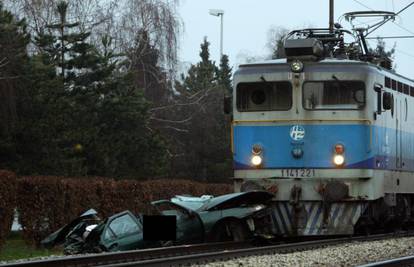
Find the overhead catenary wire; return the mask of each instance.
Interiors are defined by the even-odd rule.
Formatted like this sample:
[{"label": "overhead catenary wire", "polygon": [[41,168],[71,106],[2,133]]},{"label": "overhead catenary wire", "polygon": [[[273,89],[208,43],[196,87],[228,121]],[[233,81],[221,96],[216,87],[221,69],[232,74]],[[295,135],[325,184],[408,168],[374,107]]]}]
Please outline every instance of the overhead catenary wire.
[{"label": "overhead catenary wire", "polygon": [[388,36],[374,37],[370,37],[364,38],[368,40],[371,39],[405,39],[414,38],[414,35],[410,35],[412,36]]},{"label": "overhead catenary wire", "polygon": [[[412,57],[414,58],[414,55],[411,54],[407,52],[401,50],[394,47],[395,51],[401,54],[403,54],[407,56]],[[402,29],[411,34],[414,34],[414,32],[409,30],[395,22],[396,21],[392,21],[392,23]],[[358,0],[353,0],[353,1],[366,8],[372,11],[374,11],[375,10],[363,3]],[[395,14],[397,15],[401,13],[414,4],[414,1],[413,1],[398,12]],[[367,39],[367,41],[371,41],[374,39],[380,39],[383,37],[370,37],[365,39]],[[392,39],[390,38],[382,38],[385,39]],[[407,38],[399,38],[402,39],[409,39]],[[381,24],[383,25],[385,22]]]},{"label": "overhead catenary wire", "polygon": [[410,30],[395,22],[393,22],[395,25],[402,29],[411,34],[414,34],[414,32]]},{"label": "overhead catenary wire", "polygon": [[414,55],[401,50],[394,48],[396,52],[403,54],[407,56],[412,57],[414,58]]},{"label": "overhead catenary wire", "polygon": [[374,9],[370,8],[370,7],[357,0],[352,0],[355,2],[361,5],[361,6],[365,6],[364,7],[371,10],[372,11],[374,11]]},{"label": "overhead catenary wire", "polygon": [[[366,34],[368,35],[379,28],[380,27],[392,19],[394,18],[392,17],[390,17],[386,19],[381,23],[377,26],[375,27]],[[402,9],[396,13],[395,12],[396,17],[398,15],[407,9],[414,4],[414,1],[412,2]],[[393,23],[397,25],[395,22]]]},{"label": "overhead catenary wire", "polygon": [[[385,44],[385,47],[389,49],[394,49],[396,53],[398,53],[403,54],[407,56],[412,57],[414,58],[414,55],[409,53],[396,48],[389,45]],[[367,41],[373,41],[373,39],[378,39],[376,38],[371,38]]]},{"label": "overhead catenary wire", "polygon": [[[397,23],[394,21],[392,21],[392,23],[404,30],[410,33],[410,34],[414,34],[414,32],[413,32]],[[375,10],[363,3],[358,0],[353,0],[353,1],[366,8],[372,11],[374,11]],[[398,15],[407,9],[414,4],[414,1],[413,1],[402,9],[396,13],[394,14]],[[375,30],[382,26],[383,25],[387,22],[391,20],[393,18],[388,18],[382,23],[368,33],[367,35],[371,33]]]}]

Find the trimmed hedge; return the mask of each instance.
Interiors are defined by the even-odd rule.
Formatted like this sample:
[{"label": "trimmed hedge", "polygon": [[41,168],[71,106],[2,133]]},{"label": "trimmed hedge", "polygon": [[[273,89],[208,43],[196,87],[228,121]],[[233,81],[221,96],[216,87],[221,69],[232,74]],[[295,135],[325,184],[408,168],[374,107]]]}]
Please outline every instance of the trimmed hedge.
[{"label": "trimmed hedge", "polygon": [[15,201],[16,191],[16,186],[17,182],[15,174],[9,171],[4,170],[0,170],[0,248],[4,244],[5,240],[10,232],[14,216],[14,209],[16,205]]},{"label": "trimmed hedge", "polygon": [[204,194],[220,195],[232,192],[232,186],[225,184],[207,184],[185,180],[160,180],[144,181],[124,180],[116,181],[112,179],[98,177],[94,178],[67,178],[47,176],[34,176],[18,179],[18,199],[17,206],[20,216],[19,220],[23,229],[23,236],[28,243],[38,245],[43,238],[78,216],[82,212],[89,208],[96,209],[103,218],[127,209],[135,213],[141,213],[148,214],[152,212],[150,202],[159,199],[167,199],[178,194],[188,194],[198,196]]}]

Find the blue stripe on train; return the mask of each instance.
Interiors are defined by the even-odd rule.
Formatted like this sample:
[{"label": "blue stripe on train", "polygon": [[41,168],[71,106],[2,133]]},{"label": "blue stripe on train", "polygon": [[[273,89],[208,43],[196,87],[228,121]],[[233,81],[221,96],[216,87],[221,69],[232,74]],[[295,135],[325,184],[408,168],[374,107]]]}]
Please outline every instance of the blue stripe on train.
[{"label": "blue stripe on train", "polygon": [[[305,138],[300,141],[293,141],[290,136],[290,130],[293,125],[279,126],[246,126],[236,125],[234,129],[234,169],[251,169],[250,161],[252,145],[259,144],[264,148],[263,155],[264,159],[263,168],[267,169],[282,168],[330,168],[334,167],[331,161],[334,153],[334,145],[340,143],[345,146],[346,168],[385,169],[395,169],[399,161],[401,170],[414,170],[414,133],[400,132],[401,140],[399,144],[401,151],[397,151],[396,144],[397,133],[395,129],[364,125],[302,125],[305,130]],[[303,148],[304,153],[302,158],[296,160],[292,155],[292,148]],[[396,159],[397,152],[403,159]]]}]

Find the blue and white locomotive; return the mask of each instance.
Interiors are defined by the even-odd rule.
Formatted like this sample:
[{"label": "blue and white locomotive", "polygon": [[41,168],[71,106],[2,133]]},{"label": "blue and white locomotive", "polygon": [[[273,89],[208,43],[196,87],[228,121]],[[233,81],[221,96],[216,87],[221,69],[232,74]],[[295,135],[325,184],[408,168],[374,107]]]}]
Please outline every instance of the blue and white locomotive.
[{"label": "blue and white locomotive", "polygon": [[376,227],[407,223],[413,218],[414,180],[414,81],[399,75],[390,69],[390,60],[369,53],[362,35],[356,37],[357,42],[345,43],[344,35],[351,33],[339,27],[335,29],[308,29],[291,32],[285,41],[286,58],[259,63],[241,65],[234,75],[232,141],[235,175],[235,191],[267,190],[275,194],[273,212],[276,233],[286,236],[346,235]]}]

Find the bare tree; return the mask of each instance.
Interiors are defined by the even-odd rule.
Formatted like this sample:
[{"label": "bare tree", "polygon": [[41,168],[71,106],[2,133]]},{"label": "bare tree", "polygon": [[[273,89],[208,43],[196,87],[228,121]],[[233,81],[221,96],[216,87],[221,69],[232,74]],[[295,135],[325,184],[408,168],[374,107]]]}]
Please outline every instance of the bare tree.
[{"label": "bare tree", "polygon": [[267,45],[266,45],[269,50],[271,54],[271,59],[281,58],[285,57],[284,49],[283,45],[283,41],[285,37],[289,32],[290,30],[281,26],[278,26],[272,25],[269,29],[267,33]]},{"label": "bare tree", "polygon": [[[176,7],[179,3],[179,0],[111,0],[107,1],[93,0],[68,0],[69,5],[67,17],[69,21],[77,21],[82,31],[88,31],[92,32],[91,39],[95,45],[99,46],[102,36],[108,36],[112,38],[113,49],[118,52],[124,52],[130,49],[136,44],[141,32],[145,31],[149,35],[150,45],[159,51],[161,64],[167,68],[174,68],[176,63],[177,55],[178,37],[182,24],[177,13]],[[26,18],[28,24],[32,31],[38,34],[48,30],[47,25],[55,23],[59,18],[56,12],[56,1],[52,0],[4,0],[5,6],[15,14],[22,18]]]},{"label": "bare tree", "polygon": [[[59,1],[51,0],[4,0],[6,7],[21,18],[24,17],[32,31],[36,33],[41,33],[47,30],[47,26],[56,22],[59,18],[59,14],[56,13],[56,6]],[[107,5],[106,0],[105,2],[97,0],[72,0],[67,1],[70,7],[67,14],[67,19],[70,20],[78,21],[81,28],[90,30],[94,26],[98,24],[98,20],[102,18],[102,14]]]},{"label": "bare tree", "polygon": [[[123,51],[129,50],[138,41],[143,41],[136,39],[141,36],[140,33],[144,31],[148,34],[149,46],[152,46],[160,52],[161,61],[172,67],[176,60],[177,56],[177,37],[180,32],[181,25],[175,8],[178,2],[175,0],[170,1],[150,0],[146,0],[132,1],[124,0],[120,2],[119,7],[121,17],[115,29],[117,32],[117,38],[120,42]],[[145,52],[145,50],[140,52]]]}]

